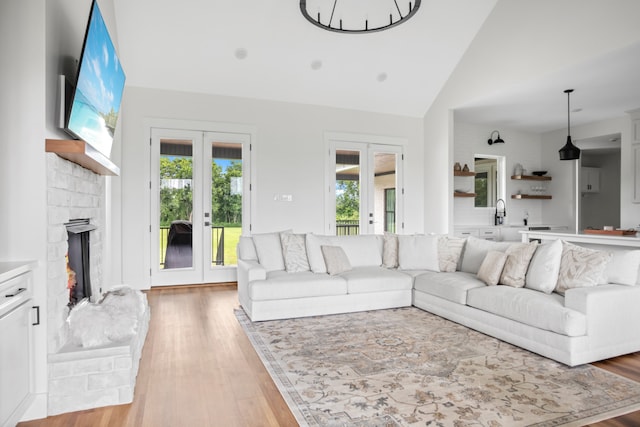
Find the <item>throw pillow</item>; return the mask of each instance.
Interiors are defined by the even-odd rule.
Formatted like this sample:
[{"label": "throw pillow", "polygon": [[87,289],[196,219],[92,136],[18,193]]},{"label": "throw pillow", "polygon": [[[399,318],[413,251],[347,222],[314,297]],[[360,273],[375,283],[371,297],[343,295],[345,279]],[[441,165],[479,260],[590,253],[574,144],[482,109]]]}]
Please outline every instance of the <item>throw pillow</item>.
[{"label": "throw pillow", "polygon": [[438,247],[438,236],[414,235],[398,235],[398,258],[399,268],[405,270],[427,270],[439,272]]},{"label": "throw pillow", "polygon": [[538,244],[537,242],[533,242],[529,243],[512,244],[505,252],[507,258],[500,279],[500,283],[509,286],[520,288],[525,286],[525,276],[531,260]]},{"label": "throw pillow", "polygon": [[309,263],[307,257],[306,247],[304,234],[281,233],[280,236],[282,246],[285,269],[288,272],[292,273],[294,272],[309,271],[310,269]]},{"label": "throw pillow", "polygon": [[635,250],[626,249],[622,250],[612,250],[612,259],[605,270],[603,283],[611,283],[632,286],[636,285],[638,281],[638,273],[640,266],[640,250]]},{"label": "throw pillow", "polygon": [[559,276],[555,291],[563,295],[568,290],[574,288],[596,286],[604,272],[611,258],[611,254],[607,252],[587,248],[579,246],[563,241],[563,248]]},{"label": "throw pillow", "polygon": [[[252,235],[259,263],[268,271],[280,271],[285,269],[279,232],[275,232],[271,233],[255,234]],[[290,230],[285,232],[291,232]]]},{"label": "throw pillow", "polygon": [[498,284],[503,268],[508,257],[504,252],[496,251],[488,251],[477,273],[477,277],[486,284],[492,286]]},{"label": "throw pillow", "polygon": [[556,286],[557,281],[560,268],[563,247],[561,240],[557,239],[549,243],[542,244],[538,246],[533,256],[526,274],[525,287],[534,290],[540,291],[548,294],[552,293]]},{"label": "throw pillow", "polygon": [[469,236],[464,246],[464,249],[462,254],[461,271],[469,273],[477,274],[478,271],[488,251],[493,250],[504,252],[513,242],[498,242],[486,240],[471,236]]},{"label": "throw pillow", "polygon": [[398,237],[396,234],[385,232],[383,238],[384,239],[383,244],[382,265],[386,268],[398,268]]},{"label": "throw pillow", "polygon": [[331,244],[329,240],[330,236],[316,235],[309,233],[306,237],[306,250],[309,264],[312,272],[317,273],[327,273],[326,266],[321,249],[321,245],[329,245]]},{"label": "throw pillow", "polygon": [[447,236],[440,236],[438,242],[438,248],[439,268],[441,272],[455,272],[466,240],[467,239]]},{"label": "throw pillow", "polygon": [[332,246],[322,245],[321,250],[325,261],[327,272],[331,275],[335,275],[343,272],[350,271],[352,268],[350,263],[344,251],[341,247],[337,246]]}]

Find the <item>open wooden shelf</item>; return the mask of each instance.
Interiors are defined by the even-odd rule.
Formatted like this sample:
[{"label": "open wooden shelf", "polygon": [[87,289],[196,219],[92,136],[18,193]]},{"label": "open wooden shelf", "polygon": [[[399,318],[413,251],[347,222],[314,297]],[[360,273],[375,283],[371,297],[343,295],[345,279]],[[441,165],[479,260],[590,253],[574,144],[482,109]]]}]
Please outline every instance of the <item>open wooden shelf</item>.
[{"label": "open wooden shelf", "polygon": [[547,176],[526,175],[513,175],[512,174],[511,179],[516,180],[523,180],[542,181],[551,181],[553,177]]},{"label": "open wooden shelf", "polygon": [[534,199],[547,200],[552,199],[552,195],[534,195],[520,194],[516,194],[511,196],[512,199]]},{"label": "open wooden shelf", "polygon": [[476,193],[472,193],[456,192],[454,190],[454,197],[475,197],[476,195]]},{"label": "open wooden shelf", "polygon": [[120,172],[120,168],[102,154],[96,150],[84,141],[80,140],[64,140],[46,139],[45,143],[45,151],[54,153],[63,158],[88,169],[100,175],[118,176]]},{"label": "open wooden shelf", "polygon": [[454,169],[454,176],[475,176],[476,174],[475,172],[471,171],[455,171]]}]

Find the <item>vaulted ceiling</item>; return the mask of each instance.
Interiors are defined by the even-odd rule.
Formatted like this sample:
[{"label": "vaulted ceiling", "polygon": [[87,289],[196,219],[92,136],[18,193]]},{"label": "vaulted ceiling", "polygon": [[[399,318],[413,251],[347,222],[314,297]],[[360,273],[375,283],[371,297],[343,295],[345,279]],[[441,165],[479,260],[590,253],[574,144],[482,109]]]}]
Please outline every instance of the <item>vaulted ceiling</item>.
[{"label": "vaulted ceiling", "polygon": [[[120,56],[127,73],[127,85],[163,89],[300,103],[418,117],[423,117],[499,1],[508,0],[424,0],[416,15],[401,25],[381,32],[362,34],[342,34],[323,30],[309,23],[300,12],[299,0],[247,0],[243,1],[203,0],[114,0]],[[558,88],[559,82],[577,90],[572,96],[572,109],[582,109],[571,121],[576,124],[619,116],[625,111],[640,108],[640,42],[595,58],[587,58],[582,62],[517,86],[505,86],[505,90],[456,106],[456,117],[464,121],[510,127],[533,132],[544,132],[566,127],[566,97]],[[549,16],[547,24],[560,29],[565,16]],[[616,0],[615,5],[637,8],[634,3]],[[607,22],[597,30],[606,33],[606,26],[616,22]],[[487,63],[486,67],[500,67],[499,63]],[[508,18],[524,20],[526,15]]]}]

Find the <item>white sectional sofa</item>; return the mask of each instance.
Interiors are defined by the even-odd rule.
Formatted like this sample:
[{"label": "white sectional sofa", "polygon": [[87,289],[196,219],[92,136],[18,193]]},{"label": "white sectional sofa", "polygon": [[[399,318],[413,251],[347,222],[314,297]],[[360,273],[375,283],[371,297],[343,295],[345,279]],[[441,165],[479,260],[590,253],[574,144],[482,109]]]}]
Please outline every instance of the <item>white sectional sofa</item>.
[{"label": "white sectional sofa", "polygon": [[535,243],[491,242],[471,237],[463,239],[440,236],[398,236],[388,235],[332,236],[304,235],[285,232],[242,237],[238,247],[238,293],[241,306],[252,320],[256,321],[408,306],[412,305],[484,333],[571,366],[582,364],[640,350],[640,287],[637,283],[640,264],[640,251],[634,250],[607,252],[584,248],[558,241],[539,246]]}]

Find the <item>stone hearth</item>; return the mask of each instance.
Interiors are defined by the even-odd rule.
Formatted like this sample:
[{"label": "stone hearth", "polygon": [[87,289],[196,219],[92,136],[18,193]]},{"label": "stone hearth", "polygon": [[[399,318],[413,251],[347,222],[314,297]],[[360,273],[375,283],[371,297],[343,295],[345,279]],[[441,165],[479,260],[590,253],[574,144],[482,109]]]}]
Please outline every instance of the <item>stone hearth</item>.
[{"label": "stone hearth", "polygon": [[99,299],[103,289],[103,240],[105,209],[105,178],[91,171],[51,153],[47,153],[47,199],[48,221],[47,274],[47,334],[49,375],[48,400],[48,414],[50,415],[108,405],[128,403],[132,401],[139,361],[147,332],[149,317],[148,309],[138,324],[138,334],[126,343],[90,349],[75,346],[69,342],[67,319],[69,312],[69,291],[67,287],[66,255],[68,248],[66,223],[75,218],[86,218],[97,228],[90,232],[90,277],[93,302]]}]

